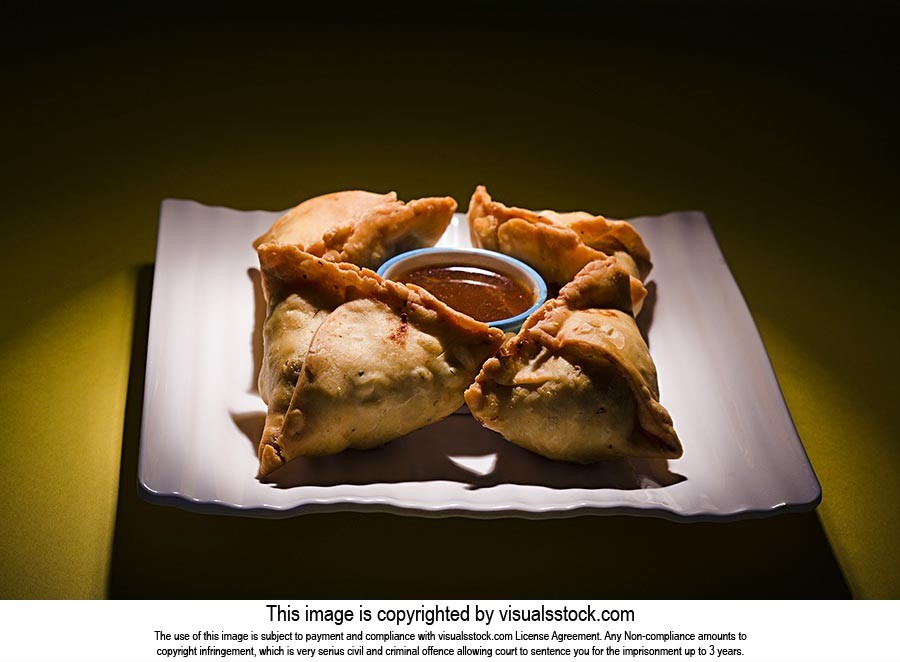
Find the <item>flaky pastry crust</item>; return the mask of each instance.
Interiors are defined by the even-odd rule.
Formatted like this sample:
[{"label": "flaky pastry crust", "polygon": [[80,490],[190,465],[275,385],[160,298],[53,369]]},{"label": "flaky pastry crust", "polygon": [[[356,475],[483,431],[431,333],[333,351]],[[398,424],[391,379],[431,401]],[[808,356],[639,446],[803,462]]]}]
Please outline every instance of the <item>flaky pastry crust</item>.
[{"label": "flaky pastry crust", "polygon": [[478,186],[471,198],[467,215],[472,243],[477,247],[498,251],[524,261],[537,270],[550,285],[561,286],[571,281],[581,268],[590,262],[614,256],[635,281],[631,285],[634,310],[638,312],[645,293],[642,283],[651,269],[650,254],[640,235],[631,224],[625,221],[611,220],[584,212],[559,213],[551,210],[537,211],[507,206],[492,199],[484,186]]},{"label": "flaky pastry crust", "polygon": [[451,308],[420,288],[386,280],[369,270],[311,255],[289,245],[263,244],[258,250],[269,307],[264,330],[264,361],[260,376],[260,390],[270,407],[259,450],[260,474],[265,475],[297,456],[335,453],[347,448],[373,448],[450,414],[463,403],[463,393],[485,360],[496,352],[504,334]]},{"label": "flaky pastry crust", "polygon": [[407,203],[398,200],[395,192],[380,194],[355,190],[327,194],[304,201],[280,217],[269,230],[254,241],[254,248],[268,243],[291,244],[307,253],[333,261],[343,261],[374,269],[396,254],[406,251],[434,245],[444,233],[457,207],[456,201],[449,197],[432,197],[413,200]]},{"label": "flaky pastry crust", "polygon": [[656,369],[632,315],[630,276],[613,257],[587,264],[561,291],[558,297],[547,302],[527,320],[519,333],[505,341],[497,355],[486,362],[474,383],[465,393],[465,399],[474,416],[485,426],[502,434],[506,439],[550,458],[584,463],[624,456],[678,458],[683,451],[668,413],[660,403]]}]

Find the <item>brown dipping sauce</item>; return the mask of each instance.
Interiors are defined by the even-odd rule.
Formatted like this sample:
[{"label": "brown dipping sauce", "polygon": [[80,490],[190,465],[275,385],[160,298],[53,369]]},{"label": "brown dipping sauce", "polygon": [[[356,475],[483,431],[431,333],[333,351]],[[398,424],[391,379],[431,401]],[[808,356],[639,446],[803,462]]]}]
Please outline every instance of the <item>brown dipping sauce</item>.
[{"label": "brown dipping sauce", "polygon": [[443,266],[439,267],[421,267],[392,276],[393,280],[418,285],[452,308],[482,322],[491,322],[515,316],[530,308],[536,302],[531,288],[526,284],[499,273],[479,267],[461,266]]}]

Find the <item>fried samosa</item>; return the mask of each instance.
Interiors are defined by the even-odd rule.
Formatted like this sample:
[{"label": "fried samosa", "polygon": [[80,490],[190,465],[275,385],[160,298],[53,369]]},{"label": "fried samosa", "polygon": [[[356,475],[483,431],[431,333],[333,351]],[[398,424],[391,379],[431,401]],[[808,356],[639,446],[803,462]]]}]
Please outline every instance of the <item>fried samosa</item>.
[{"label": "fried samosa", "polygon": [[505,340],[497,356],[486,361],[474,384],[465,392],[465,400],[474,416],[485,426],[502,434],[507,440],[551,459],[585,463],[624,456],[678,458],[683,452],[669,414],[660,403],[656,369],[633,317],[630,277],[614,257],[589,263],[561,291],[558,298],[548,301],[526,321],[519,333]]},{"label": "fried samosa", "polygon": [[305,253],[292,245],[264,244],[258,250],[269,309],[264,328],[264,359],[260,377],[260,391],[269,406],[263,437],[259,447],[260,473],[264,476],[295,457],[336,453],[347,448],[373,448],[446,416],[463,404],[463,393],[487,358],[493,355],[502,341],[503,333],[450,308],[420,288],[385,280],[371,271],[345,263],[336,263]]},{"label": "fried samosa", "polygon": [[291,244],[310,254],[333,261],[351,262],[360,266],[376,269],[386,260],[401,252],[435,245],[445,231],[458,204],[451,197],[435,197],[418,199],[405,203],[398,200],[395,192],[380,194],[363,191],[344,191],[315,197],[298,205],[279,218],[267,232],[253,242],[256,248],[266,243]]},{"label": "fried samosa", "polygon": [[635,313],[639,311],[645,292],[642,283],[651,269],[650,254],[640,235],[631,224],[625,221],[610,220],[584,212],[559,213],[551,210],[535,211],[507,206],[492,199],[484,186],[478,186],[471,199],[467,216],[473,246],[501,252],[521,260],[536,269],[549,285],[560,287],[571,281],[581,268],[590,262],[613,256],[632,277],[631,290]]}]

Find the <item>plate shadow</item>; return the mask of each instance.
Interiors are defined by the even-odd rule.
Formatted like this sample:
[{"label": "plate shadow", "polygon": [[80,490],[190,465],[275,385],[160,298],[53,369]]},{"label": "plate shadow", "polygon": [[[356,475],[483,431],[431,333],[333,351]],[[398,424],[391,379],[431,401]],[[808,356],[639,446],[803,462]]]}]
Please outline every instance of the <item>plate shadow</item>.
[{"label": "plate shadow", "polygon": [[[296,459],[269,475],[265,481],[285,489],[300,486],[326,486],[439,481],[462,482],[474,490],[503,484],[539,485],[558,489],[579,488],[650,489],[668,486],[684,480],[683,476],[670,472],[666,461],[631,458],[597,463],[586,466],[552,461],[507,442],[499,434],[481,427],[468,414],[450,417],[404,436],[378,449],[362,451],[348,450],[337,455]],[[256,448],[264,419],[262,415],[232,414],[232,418]],[[466,469],[469,464],[490,464],[489,470]]]}]

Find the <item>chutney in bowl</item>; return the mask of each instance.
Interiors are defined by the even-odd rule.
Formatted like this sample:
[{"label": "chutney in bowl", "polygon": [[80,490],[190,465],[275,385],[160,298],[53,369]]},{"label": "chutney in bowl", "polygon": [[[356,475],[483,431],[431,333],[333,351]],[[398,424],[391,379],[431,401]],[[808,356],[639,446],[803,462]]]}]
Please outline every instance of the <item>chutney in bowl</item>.
[{"label": "chutney in bowl", "polygon": [[418,285],[451,307],[478,320],[505,331],[515,331],[547,298],[547,288],[542,278],[531,267],[516,259],[496,252],[479,249],[425,248],[400,254],[385,263],[378,271],[382,277],[404,283]]}]

